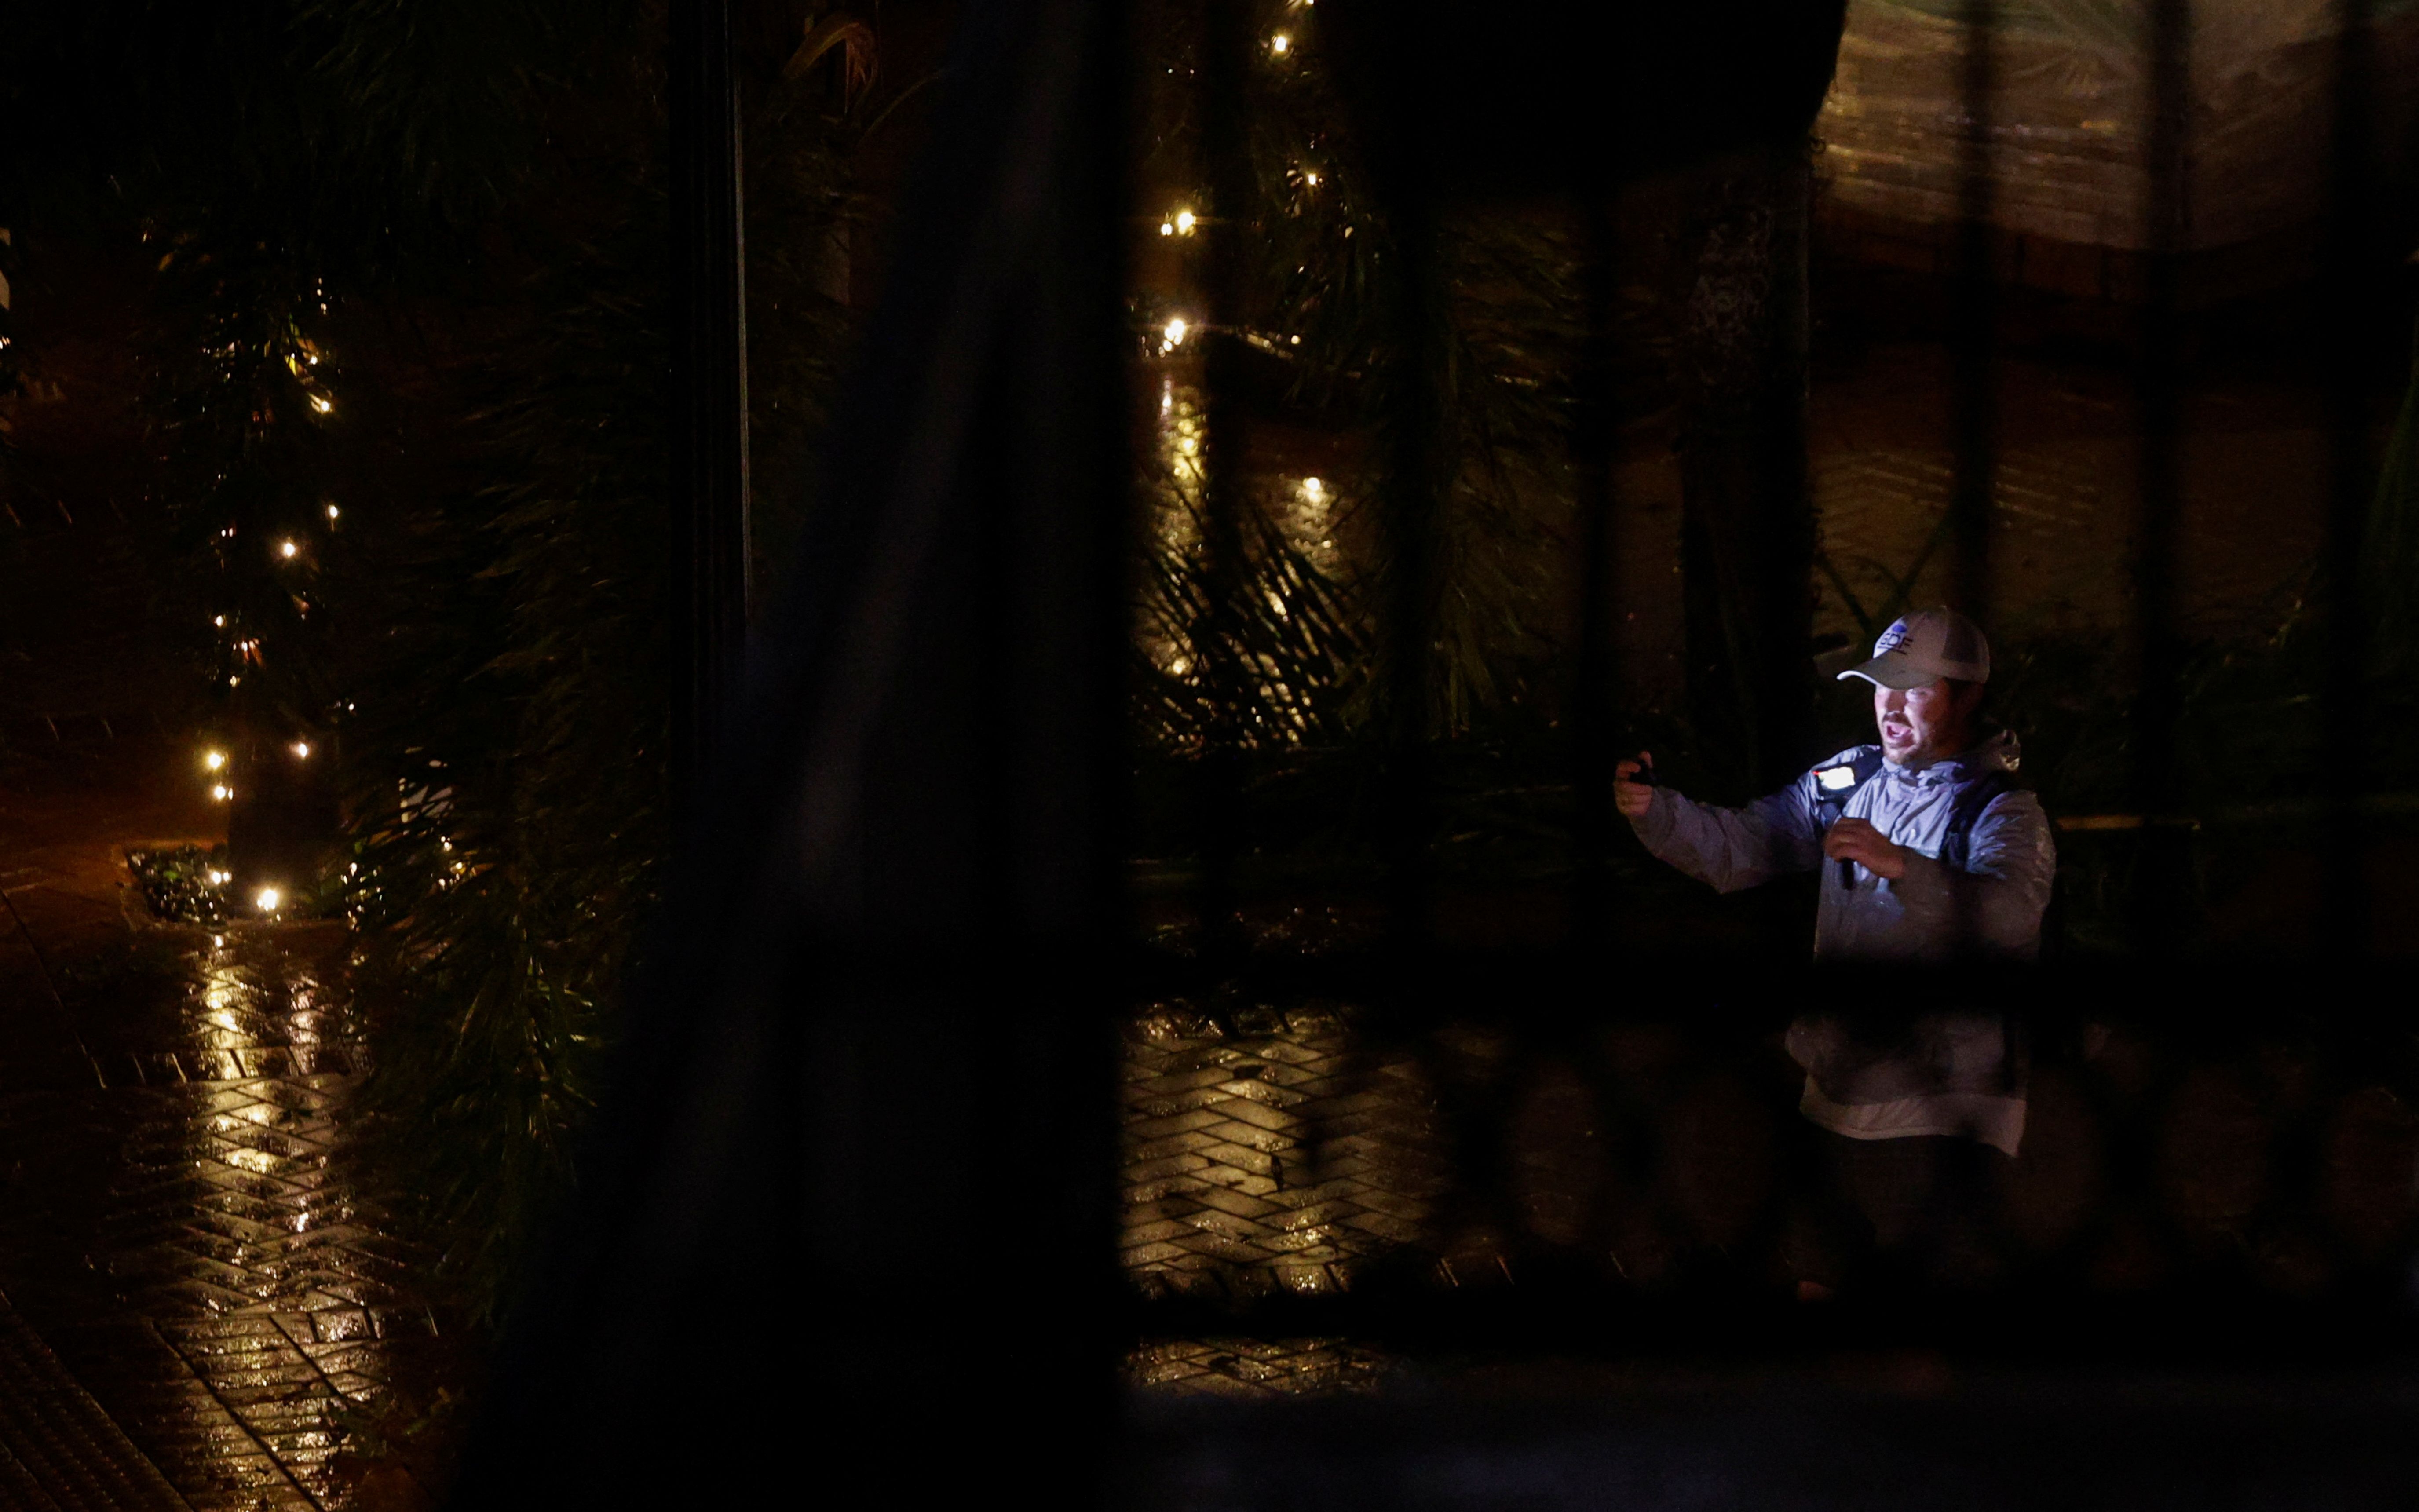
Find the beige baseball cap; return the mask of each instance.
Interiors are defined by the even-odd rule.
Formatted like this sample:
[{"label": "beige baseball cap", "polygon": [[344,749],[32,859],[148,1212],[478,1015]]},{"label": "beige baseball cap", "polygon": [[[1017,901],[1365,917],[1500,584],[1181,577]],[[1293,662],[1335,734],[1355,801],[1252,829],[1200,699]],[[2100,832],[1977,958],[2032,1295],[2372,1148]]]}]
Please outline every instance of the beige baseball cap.
[{"label": "beige baseball cap", "polygon": [[1883,687],[1904,691],[1941,678],[1978,683],[1987,682],[1991,669],[1988,644],[1979,627],[1965,616],[1947,608],[1933,608],[1899,618],[1875,640],[1872,659],[1838,674],[1838,680],[1858,677]]}]

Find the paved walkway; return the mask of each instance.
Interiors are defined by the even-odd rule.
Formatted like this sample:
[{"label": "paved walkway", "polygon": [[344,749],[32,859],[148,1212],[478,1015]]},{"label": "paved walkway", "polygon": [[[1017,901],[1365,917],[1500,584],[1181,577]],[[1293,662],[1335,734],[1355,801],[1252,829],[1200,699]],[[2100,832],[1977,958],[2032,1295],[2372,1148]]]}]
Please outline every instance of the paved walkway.
[{"label": "paved walkway", "polygon": [[125,1473],[177,1499],[85,1501],[81,1505],[185,1505],[203,1512],[346,1505],[358,1480],[337,1463],[348,1428],[377,1419],[393,1391],[423,1402],[442,1368],[445,1345],[411,1281],[424,1257],[364,1210],[343,1161],[347,1103],[363,1069],[362,1031],[342,991],[343,930],[328,925],[258,926],[218,932],[144,921],[122,898],[115,845],[143,835],[139,795],[112,810],[110,793],[17,797],[0,816],[0,877],[11,912],[0,916],[0,1278],[27,1337],[47,1350],[122,1433],[112,1445],[134,1451]]},{"label": "paved walkway", "polygon": [[[364,1204],[345,1164],[348,1109],[364,1065],[365,1031],[343,991],[343,933],[327,926],[208,930],[157,926],[129,915],[115,847],[176,835],[192,815],[141,805],[165,782],[108,793],[0,794],[0,1505],[225,1509],[416,1505],[418,1489],[389,1467],[368,1481],[344,1460],[348,1435],[446,1382],[452,1348],[413,1282],[428,1259]],[[1599,1266],[1607,1287],[1652,1287],[1709,1263],[1772,1273],[1792,1201],[1795,1076],[1782,1057],[1693,1045],[1668,1031],[1612,1027],[1550,1045],[1475,1023],[1389,1041],[1346,1008],[1310,1003],[1211,1015],[1167,1002],[1131,1020],[1123,1051],[1122,1264],[1141,1293],[1239,1309],[1275,1292],[1316,1295],[1374,1284],[1445,1289],[1514,1285],[1537,1262]],[[2088,1067],[2046,1069],[2035,1081],[2033,1129],[2006,1195],[2003,1239],[2017,1262],[2062,1257],[2122,1291],[2224,1257],[2288,1290],[2390,1253],[2413,1231],[2410,1180],[2419,1118],[2374,1085],[2276,1045],[2221,1057],[2119,1036]],[[1362,1341],[1206,1332],[1146,1343],[1126,1363],[1139,1388],[1240,1396],[1369,1390],[1397,1365]],[[2158,1159],[2147,1187],[2113,1189],[2106,1144],[2119,1119]],[[2307,1149],[2309,1182],[2294,1188],[2257,1177],[2287,1149]]]},{"label": "paved walkway", "polygon": [[1380,1267],[1397,1279],[1448,1289],[1510,1284],[1528,1255],[1590,1254],[1611,1281],[1651,1282],[1699,1256],[1730,1252],[1766,1231],[1776,1208],[1787,1205],[1787,1145],[1795,1132],[1796,1073],[1779,1054],[1722,1054],[1659,1028],[1614,1029],[1560,1047],[1476,1022],[1395,1041],[1362,1032],[1348,1011],[1324,1006],[1249,1010],[1225,1021],[1169,1003],[1135,1018],[1126,1034],[1123,1261],[1144,1294],[1240,1304],[1275,1290],[1310,1295],[1347,1288]]},{"label": "paved walkway", "polygon": [[0,1310],[0,1506],[30,1512],[106,1512],[110,1509],[178,1512],[190,1505],[14,1310]]},{"label": "paved walkway", "polygon": [[[1776,1041],[1696,1041],[1669,1028],[1610,1026],[1549,1041],[1477,1022],[1390,1039],[1335,1007],[1256,1008],[1217,1016],[1165,1003],[1130,1023],[1123,1053],[1122,1265],[1137,1292],[1240,1313],[1260,1298],[1382,1286],[1391,1293],[1516,1286],[1534,1270],[1642,1297],[1692,1277],[1800,1298],[1839,1239],[1826,1172],[1795,1109],[1800,1077]],[[2287,1034],[2255,1042],[2102,1030],[2089,1056],[2036,1066],[2024,1152],[1994,1176],[1958,1285],[2044,1284],[2116,1300],[2207,1286],[2291,1299],[2369,1296],[2419,1244],[2419,1111],[2380,1081],[2389,1072]],[[1128,1360],[1128,1379],[1140,1386],[1244,1395],[1363,1389],[1387,1374],[1385,1358],[1348,1340],[1212,1337],[1157,1340]]]}]

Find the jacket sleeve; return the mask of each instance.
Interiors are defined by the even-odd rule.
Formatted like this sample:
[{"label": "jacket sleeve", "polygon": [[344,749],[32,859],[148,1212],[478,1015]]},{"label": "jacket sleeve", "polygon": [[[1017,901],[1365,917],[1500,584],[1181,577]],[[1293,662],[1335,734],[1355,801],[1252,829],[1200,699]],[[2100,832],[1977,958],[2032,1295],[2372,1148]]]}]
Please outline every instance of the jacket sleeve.
[{"label": "jacket sleeve", "polygon": [[1648,812],[1631,823],[1648,853],[1724,893],[1750,887],[1785,873],[1811,871],[1820,863],[1822,826],[1814,810],[1810,776],[1738,810],[1699,803],[1668,789],[1656,788]]},{"label": "jacket sleeve", "polygon": [[2056,876],[2056,852],[2047,817],[2033,794],[2017,789],[1998,796],[1978,816],[1968,841],[1968,866],[1961,872],[1937,859],[1909,851],[1905,876],[1892,885],[1911,913],[1936,918],[1949,926],[1949,937],[1971,937],[1985,953],[2030,958],[2039,952],[2041,929]]}]

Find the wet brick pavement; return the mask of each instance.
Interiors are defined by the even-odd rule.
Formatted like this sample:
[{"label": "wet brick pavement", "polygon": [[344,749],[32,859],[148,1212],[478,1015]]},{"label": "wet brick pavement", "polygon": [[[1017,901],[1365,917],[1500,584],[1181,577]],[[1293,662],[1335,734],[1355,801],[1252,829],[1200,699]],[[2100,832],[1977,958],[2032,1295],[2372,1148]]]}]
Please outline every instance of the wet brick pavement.
[{"label": "wet brick pavement", "polygon": [[0,1308],[0,1506],[28,1512],[103,1512],[108,1509],[175,1512],[189,1505],[13,1309]]},{"label": "wet brick pavement", "polygon": [[1271,1293],[1316,1294],[1348,1289],[1382,1270],[1392,1284],[1451,1289],[1512,1285],[1531,1257],[1585,1257],[1610,1284],[1654,1283],[1709,1258],[1728,1267],[1764,1235],[1771,1209],[1785,1205],[1798,1080],[1777,1048],[1697,1043],[1660,1028],[1608,1029],[1579,1043],[1551,1045],[1500,1026],[1471,1022],[1395,1040],[1364,1031],[1352,1010],[1330,1005],[1255,1009],[1223,1018],[1165,1003],[1135,1018],[1125,1036],[1122,1261],[1143,1294],[1242,1306]]},{"label": "wet brick pavement", "polygon": [[362,1036],[340,985],[344,932],[330,925],[256,925],[215,933],[130,918],[120,899],[97,897],[92,874],[32,866],[10,874],[11,939],[0,951],[0,995],[10,1030],[0,1060],[1,1286],[71,1373],[187,1505],[203,1512],[334,1506],[348,1501],[335,1464],[350,1413],[372,1412],[398,1386],[422,1402],[444,1371],[444,1343],[411,1278],[427,1258],[365,1211],[343,1156],[347,1106],[363,1068]]},{"label": "wet brick pavement", "polygon": [[1263,1339],[1234,1335],[1164,1341],[1147,1345],[1130,1355],[1124,1375],[1130,1388],[1248,1398],[1269,1396],[1375,1392],[1394,1374],[1399,1364],[1382,1351],[1346,1339],[1323,1337]]},{"label": "wet brick pavement", "polygon": [[1256,1010],[1237,1034],[1179,1006],[1163,1006],[1139,1018],[1127,1034],[1122,1261],[1146,1294],[1221,1297],[1240,1301],[1272,1289],[1313,1294],[1348,1287],[1358,1267],[1424,1239],[1446,1175],[1431,1105],[1417,1065],[1407,1057],[1375,1058],[1358,1052],[1341,1014],[1327,1009]]},{"label": "wet brick pavement", "polygon": [[[1789,1295],[1824,1261],[1820,1165],[1807,1161],[1812,1133],[1795,1111],[1800,1079],[1777,1041],[1687,1036],[1668,1027],[1610,1026],[1548,1039],[1476,1023],[1387,1038],[1351,1011],[1318,1005],[1210,1014],[1171,1002],[1132,1019],[1123,1041],[1122,1258],[1137,1292],[1244,1317],[1259,1300],[1380,1285],[1394,1292],[1514,1286],[1536,1267],[1637,1296],[1703,1276]],[[2036,1067],[2025,1149],[1993,1190],[1973,1277],[1986,1286],[2020,1276],[2112,1298],[2210,1282],[2290,1299],[2367,1285],[2407,1260],[2419,1235],[2419,1111],[2377,1080],[2382,1072],[2294,1041],[2229,1044],[2103,1028],[2088,1058]],[[1359,1390],[1387,1374],[1384,1357],[1344,1340],[1235,1337],[1156,1340],[1128,1358],[1127,1379],[1143,1389],[1253,1394]]]},{"label": "wet brick pavement", "polygon": [[[209,931],[147,926],[126,916],[116,862],[18,844],[0,868],[11,913],[0,926],[0,1287],[29,1332],[131,1443],[131,1486],[146,1461],[187,1506],[225,1511],[348,1504],[338,1458],[348,1417],[398,1396],[425,1402],[455,1360],[413,1283],[427,1258],[364,1206],[345,1158],[347,1108],[364,1066],[364,1030],[342,991],[342,932],[323,925]],[[1138,1391],[1248,1396],[1371,1391],[1400,1365],[1362,1340],[1251,1335],[1244,1312],[1257,1299],[1384,1286],[1447,1289],[1517,1285],[1537,1260],[1595,1267],[1607,1287],[1647,1287],[1708,1264],[1785,1287],[1777,1253],[1790,1198],[1796,1077],[1773,1044],[1699,1042],[1667,1029],[1603,1026],[1549,1042],[1477,1022],[1388,1038],[1351,1008],[1316,1002],[1211,1013],[1163,1002],[1129,1020],[1122,1057],[1122,1265],[1137,1292],[1235,1311],[1237,1326],[1147,1341],[1127,1357],[1125,1378]],[[2419,1119],[2383,1089],[2277,1046],[2216,1057],[2119,1033],[2088,1068],[2043,1069],[2035,1085],[2035,1123],[2004,1214],[2011,1251],[2067,1257],[2125,1286],[2176,1273],[2222,1250],[2288,1287],[2323,1285],[2330,1269],[2367,1263],[2409,1242]],[[2152,1188],[2113,1194],[2105,1146],[2119,1119],[2136,1146],[2160,1150]],[[2308,1189],[2277,1194],[2241,1174],[2273,1167],[2263,1150],[2313,1150]],[[42,1421],[85,1422],[89,1458],[118,1464],[102,1418],[54,1412]],[[145,1505],[131,1491],[94,1505]]]}]

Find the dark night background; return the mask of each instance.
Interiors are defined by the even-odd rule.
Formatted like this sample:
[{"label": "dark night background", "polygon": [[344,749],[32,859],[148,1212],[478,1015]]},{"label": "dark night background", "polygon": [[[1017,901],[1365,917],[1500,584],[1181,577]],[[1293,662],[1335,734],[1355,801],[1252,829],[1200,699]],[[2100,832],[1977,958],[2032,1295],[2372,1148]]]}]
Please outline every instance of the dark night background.
[{"label": "dark night background", "polygon": [[[894,1473],[890,1495],[937,1502],[1023,1475],[1155,1504],[1273,1504],[1379,1489],[1393,1502],[1787,1504],[2106,1500],[2137,1475],[2214,1505],[2283,1489],[2363,1506],[2406,1483],[2419,1054],[2402,980],[2419,897],[2419,389],[2413,389],[2419,9],[2211,0],[1877,0],[1610,8],[1159,0],[1130,8],[951,0],[250,0],[27,4],[0,42],[0,1505],[406,1508],[459,1501],[713,1499],[917,1421],[969,1446]],[[1641,747],[1688,794],[1742,802],[1871,730],[1863,702],[1832,681],[1900,611],[1940,601],[1993,633],[1992,717],[2019,732],[2061,854],[2048,963],[1990,987],[2037,1017],[2033,1128],[1972,1288],[1802,1304],[1795,1075],[1779,1040],[1805,977],[1810,889],[1716,896],[1649,861],[1606,805],[1609,761]],[[727,12],[735,202],[698,177],[720,150],[671,39]]]}]

